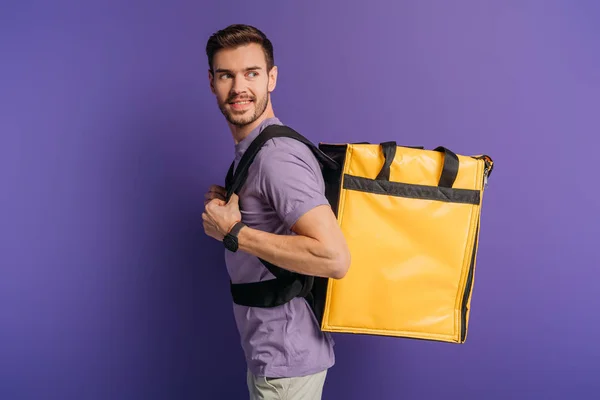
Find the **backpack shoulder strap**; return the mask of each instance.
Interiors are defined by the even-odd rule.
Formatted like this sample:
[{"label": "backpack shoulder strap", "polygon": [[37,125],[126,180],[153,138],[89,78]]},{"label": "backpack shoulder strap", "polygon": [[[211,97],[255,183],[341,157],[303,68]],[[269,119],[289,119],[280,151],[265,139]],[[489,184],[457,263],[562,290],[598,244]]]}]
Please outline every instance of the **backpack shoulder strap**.
[{"label": "backpack shoulder strap", "polygon": [[[259,258],[262,264],[274,275],[275,279],[265,281],[239,284],[230,283],[233,300],[237,304],[256,307],[275,307],[286,303],[295,297],[305,297],[309,295],[313,285],[314,277],[296,273],[276,266],[264,260]],[[246,181],[249,167],[264,144],[269,140],[276,137],[287,137],[295,139],[307,145],[315,155],[323,168],[338,168],[338,164],[324,153],[309,140],[292,129],[283,125],[270,125],[264,129],[253,141],[243,155],[234,173],[234,163],[232,163],[227,174],[226,180],[227,200],[234,193],[238,193]]]},{"label": "backpack shoulder strap", "polygon": [[292,138],[301,142],[309,147],[323,168],[332,169],[336,169],[340,168],[339,164],[318,148],[315,144],[288,126],[282,125],[270,125],[262,130],[262,131],[252,142],[242,157],[233,174],[233,162],[230,168],[226,180],[227,200],[234,193],[238,193],[243,186],[246,180],[249,168],[259,151],[266,142],[277,137],[285,137]]}]

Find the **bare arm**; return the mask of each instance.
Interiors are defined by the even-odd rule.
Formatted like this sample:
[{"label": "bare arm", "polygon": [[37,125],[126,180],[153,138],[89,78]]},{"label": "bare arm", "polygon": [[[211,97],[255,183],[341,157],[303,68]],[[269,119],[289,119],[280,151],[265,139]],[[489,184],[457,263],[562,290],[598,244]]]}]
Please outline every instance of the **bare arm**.
[{"label": "bare arm", "polygon": [[[340,279],[345,276],[350,264],[350,254],[346,241],[333,212],[323,192],[323,184],[320,170],[309,149],[303,145],[293,148],[286,146],[285,142],[260,153],[255,161],[259,166],[259,188],[286,228],[293,231],[296,235],[280,235],[244,226],[238,233],[238,251],[246,252],[287,270],[310,275]],[[204,227],[207,234],[218,240],[223,240],[223,236],[229,231],[235,222],[241,220],[237,194],[233,195],[226,205],[224,199],[224,188],[213,186],[207,194],[206,211],[203,215]]]},{"label": "bare arm", "polygon": [[246,227],[241,229],[238,236],[240,250],[251,254],[282,268],[303,274],[340,279],[344,277],[350,265],[350,254],[345,239],[330,207],[323,205],[314,208],[299,218],[292,228],[296,235],[278,235]]}]

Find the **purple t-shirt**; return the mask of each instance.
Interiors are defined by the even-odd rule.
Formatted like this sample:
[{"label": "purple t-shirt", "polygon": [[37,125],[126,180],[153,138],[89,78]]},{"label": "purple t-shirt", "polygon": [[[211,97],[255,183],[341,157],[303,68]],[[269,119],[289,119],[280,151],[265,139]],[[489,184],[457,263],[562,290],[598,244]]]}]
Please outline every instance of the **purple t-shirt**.
[{"label": "purple t-shirt", "polygon": [[[243,222],[249,227],[277,234],[294,234],[289,228],[306,212],[319,205],[329,205],[319,164],[309,148],[300,142],[290,138],[274,138],[265,143],[251,165],[245,185],[239,193],[239,202]],[[272,308],[256,308],[233,304],[235,320],[240,334],[241,343],[250,371],[258,376],[277,377],[295,377],[319,372],[331,367],[335,362],[332,337],[327,333],[321,331],[314,315],[305,299],[295,298],[284,305]],[[225,259],[228,272],[233,283],[244,283],[272,279],[272,275],[256,257],[241,251],[233,253],[225,250]],[[249,145],[267,125],[282,123],[276,118],[269,118],[235,146],[235,168]]]}]

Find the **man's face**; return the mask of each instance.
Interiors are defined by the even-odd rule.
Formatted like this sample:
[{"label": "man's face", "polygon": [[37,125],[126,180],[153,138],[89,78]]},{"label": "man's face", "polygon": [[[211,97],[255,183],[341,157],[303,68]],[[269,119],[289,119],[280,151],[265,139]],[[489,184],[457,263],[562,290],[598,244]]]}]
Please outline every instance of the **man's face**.
[{"label": "man's face", "polygon": [[209,77],[212,91],[216,96],[219,108],[230,124],[238,126],[247,125],[257,120],[265,111],[269,102],[269,93],[275,89],[277,68],[275,67],[268,73],[265,55],[260,45],[252,43],[233,49],[223,49],[217,52],[213,59],[213,65],[214,75],[209,72]]}]

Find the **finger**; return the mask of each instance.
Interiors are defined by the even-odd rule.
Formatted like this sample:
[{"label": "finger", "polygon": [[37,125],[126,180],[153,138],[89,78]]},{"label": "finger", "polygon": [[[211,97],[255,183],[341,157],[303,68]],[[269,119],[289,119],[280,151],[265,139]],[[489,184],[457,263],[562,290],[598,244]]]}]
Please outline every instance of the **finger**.
[{"label": "finger", "polygon": [[206,192],[204,196],[206,200],[211,200],[215,198],[222,199],[220,200],[225,200],[225,196],[219,193],[213,192]]},{"label": "finger", "polygon": [[209,191],[217,193],[223,196],[226,196],[227,192],[225,188],[221,186],[217,185],[211,185],[209,189]]},{"label": "finger", "polygon": [[232,194],[229,200],[228,204],[238,204],[239,200],[239,198],[237,194],[233,193]]},{"label": "finger", "polygon": [[213,198],[215,199],[210,200],[208,205],[212,207],[219,206],[223,206],[227,204],[224,200],[217,198]]},{"label": "finger", "polygon": [[226,204],[225,201],[218,199],[215,198],[208,201],[205,205],[205,210],[208,211],[212,211],[216,208],[214,207],[223,206]]},{"label": "finger", "polygon": [[223,189],[219,189],[212,187],[205,193],[205,196],[211,195],[215,196],[226,197],[227,192]]}]

